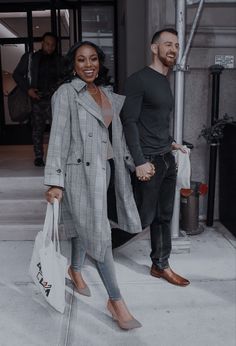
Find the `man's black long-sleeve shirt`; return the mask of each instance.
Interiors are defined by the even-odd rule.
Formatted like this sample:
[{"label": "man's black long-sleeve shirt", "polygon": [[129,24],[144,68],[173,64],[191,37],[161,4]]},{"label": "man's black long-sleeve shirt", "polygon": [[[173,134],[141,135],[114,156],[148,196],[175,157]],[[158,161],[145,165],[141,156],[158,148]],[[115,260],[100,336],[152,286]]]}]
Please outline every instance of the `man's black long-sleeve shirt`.
[{"label": "man's black long-sleeve shirt", "polygon": [[170,135],[170,114],[173,108],[174,102],[168,79],[150,67],[146,67],[135,73],[128,78],[125,87],[125,93],[126,97],[121,116],[125,135],[128,146],[136,166],[141,165],[148,161],[145,157],[147,155],[157,155],[171,151],[171,144],[174,140]]}]

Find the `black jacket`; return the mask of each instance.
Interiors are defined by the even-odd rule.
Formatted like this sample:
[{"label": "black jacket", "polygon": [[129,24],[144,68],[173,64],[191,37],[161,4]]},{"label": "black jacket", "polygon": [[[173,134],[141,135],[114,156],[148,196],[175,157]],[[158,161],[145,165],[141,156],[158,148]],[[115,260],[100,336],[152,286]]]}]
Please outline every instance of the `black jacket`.
[{"label": "black jacket", "polygon": [[[13,78],[17,84],[20,88],[26,91],[30,88],[38,88],[38,79],[39,65],[42,54],[42,50],[40,50],[36,52],[31,54],[27,53],[24,54],[21,58],[13,73]],[[53,57],[57,70],[58,82],[60,78],[62,72],[62,58],[60,57],[55,53],[54,52]],[[31,78],[31,82],[29,82],[28,77],[28,66],[29,56],[31,56],[31,67],[30,72]]]}]

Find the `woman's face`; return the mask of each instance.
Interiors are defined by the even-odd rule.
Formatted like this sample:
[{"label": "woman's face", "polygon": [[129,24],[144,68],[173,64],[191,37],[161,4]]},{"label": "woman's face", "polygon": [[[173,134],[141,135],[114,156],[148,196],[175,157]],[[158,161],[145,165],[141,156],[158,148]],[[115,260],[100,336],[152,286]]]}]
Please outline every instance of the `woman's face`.
[{"label": "woman's face", "polygon": [[99,70],[99,62],[98,55],[95,49],[89,45],[84,45],[80,47],[76,50],[75,56],[75,60],[74,67],[75,71],[79,77],[87,83],[91,83],[94,81],[98,74]]}]

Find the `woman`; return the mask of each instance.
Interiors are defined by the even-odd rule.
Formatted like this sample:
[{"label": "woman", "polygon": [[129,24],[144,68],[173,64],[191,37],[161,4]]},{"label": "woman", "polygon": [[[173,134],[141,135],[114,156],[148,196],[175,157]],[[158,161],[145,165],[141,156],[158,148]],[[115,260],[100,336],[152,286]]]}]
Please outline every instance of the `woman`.
[{"label": "woman", "polygon": [[[79,293],[89,296],[90,291],[82,276],[81,271],[86,254],[90,255],[95,261],[99,273],[109,296],[107,307],[121,329],[131,329],[141,327],[140,323],[131,315],[122,298],[117,284],[111,246],[111,231],[107,213],[107,189],[110,176],[110,160],[114,162],[117,215],[119,227],[133,233],[141,230],[140,221],[133,197],[128,168],[133,168],[133,163],[125,143],[119,113],[124,101],[124,97],[113,93],[110,89],[103,86],[108,82],[107,74],[108,70],[104,66],[105,54],[94,44],[88,41],[75,44],[68,53],[69,69],[67,82],[61,85],[54,95],[52,100],[53,118],[45,170],[45,184],[50,186],[46,195],[49,202],[56,198],[62,201],[62,217],[66,232],[72,243],[71,265],[68,271],[70,277]],[[109,133],[112,134],[109,140]]]}]

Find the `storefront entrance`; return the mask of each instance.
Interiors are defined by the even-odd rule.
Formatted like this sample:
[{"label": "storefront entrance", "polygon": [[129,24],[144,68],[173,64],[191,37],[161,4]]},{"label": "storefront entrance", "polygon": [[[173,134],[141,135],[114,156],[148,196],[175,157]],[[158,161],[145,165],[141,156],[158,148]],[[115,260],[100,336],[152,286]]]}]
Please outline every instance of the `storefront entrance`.
[{"label": "storefront entrance", "polygon": [[41,38],[44,33],[50,31],[54,32],[58,38],[58,53],[63,56],[65,55],[71,45],[78,40],[89,40],[101,47],[106,54],[106,64],[113,82],[116,83],[116,76],[115,55],[116,49],[114,29],[115,1],[61,1],[56,0],[52,1],[28,2],[18,1],[18,5],[9,1],[0,4],[0,109],[0,145],[23,144],[31,144],[31,127],[30,120],[21,124],[13,122],[9,117],[8,106],[8,93],[15,87],[15,83],[12,77],[13,72],[22,55],[26,52],[30,52],[37,51],[41,46]]}]

